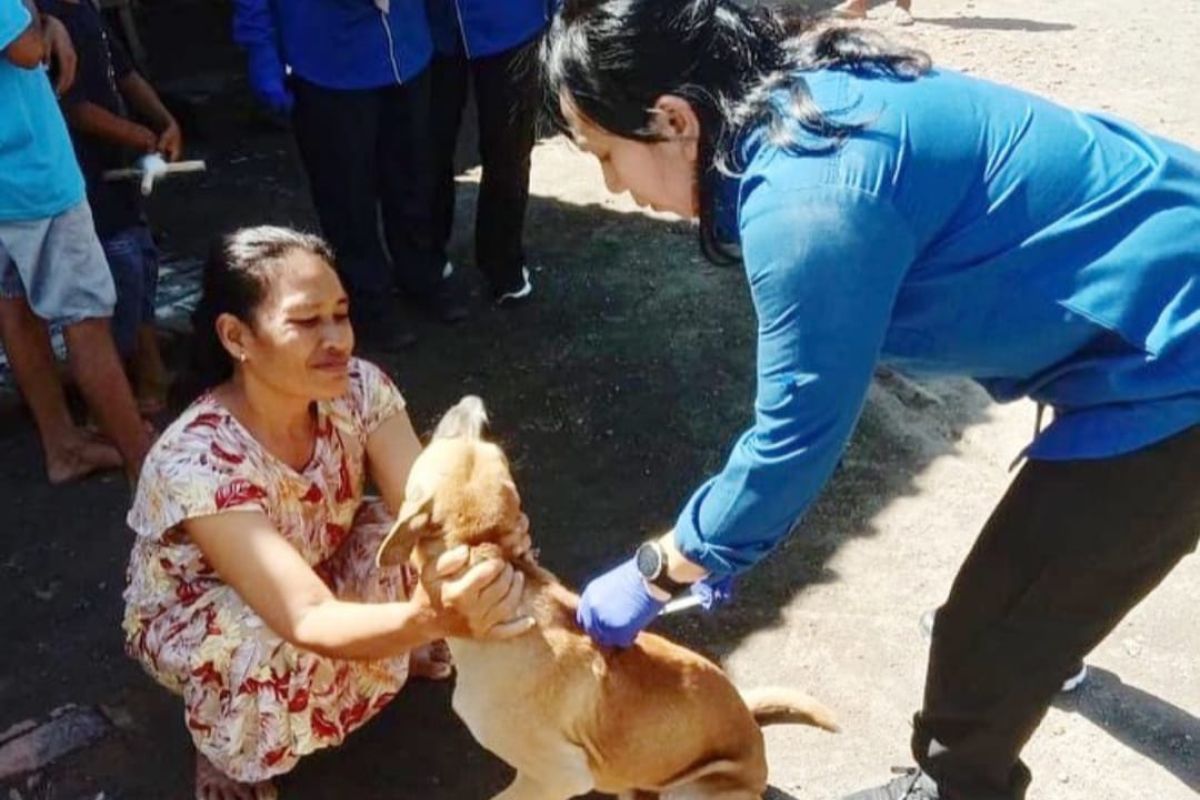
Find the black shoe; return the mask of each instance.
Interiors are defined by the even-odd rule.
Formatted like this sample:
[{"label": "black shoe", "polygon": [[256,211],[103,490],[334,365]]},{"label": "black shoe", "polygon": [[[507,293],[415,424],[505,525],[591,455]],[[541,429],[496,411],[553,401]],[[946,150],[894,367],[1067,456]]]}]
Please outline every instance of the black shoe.
[{"label": "black shoe", "polygon": [[1061,687],[1061,692],[1066,693],[1070,693],[1075,691],[1086,682],[1088,675],[1088,667],[1082,661],[1071,671],[1071,676],[1064,681]]},{"label": "black shoe", "polygon": [[903,773],[885,785],[880,787],[860,791],[846,797],[842,800],[939,800],[940,796],[937,785],[927,774],[917,768],[899,769],[895,767],[893,771]]},{"label": "black shoe", "polygon": [[469,289],[457,274],[452,263],[447,261],[441,279],[426,303],[427,307],[444,323],[453,324],[464,321],[471,316]]}]

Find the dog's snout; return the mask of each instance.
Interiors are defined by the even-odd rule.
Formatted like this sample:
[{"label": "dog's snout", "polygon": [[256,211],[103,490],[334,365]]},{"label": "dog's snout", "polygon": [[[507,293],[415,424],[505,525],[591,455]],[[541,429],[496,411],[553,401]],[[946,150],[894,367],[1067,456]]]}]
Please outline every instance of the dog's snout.
[{"label": "dog's snout", "polygon": [[464,397],[442,417],[433,435],[433,439],[454,438],[480,439],[488,421],[487,413],[482,399],[472,394]]}]

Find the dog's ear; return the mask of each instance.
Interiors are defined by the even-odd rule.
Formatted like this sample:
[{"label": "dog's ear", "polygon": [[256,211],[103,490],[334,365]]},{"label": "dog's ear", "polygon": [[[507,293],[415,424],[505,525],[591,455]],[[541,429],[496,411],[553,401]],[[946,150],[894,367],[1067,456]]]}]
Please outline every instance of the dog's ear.
[{"label": "dog's ear", "polygon": [[488,421],[487,413],[482,400],[478,396],[469,395],[464,397],[442,417],[433,434],[433,439],[453,438],[480,439]]},{"label": "dog's ear", "polygon": [[432,496],[411,498],[405,500],[391,529],[380,546],[375,559],[377,567],[386,567],[398,565],[407,562],[416,543],[427,530],[430,524],[430,513],[432,506]]}]

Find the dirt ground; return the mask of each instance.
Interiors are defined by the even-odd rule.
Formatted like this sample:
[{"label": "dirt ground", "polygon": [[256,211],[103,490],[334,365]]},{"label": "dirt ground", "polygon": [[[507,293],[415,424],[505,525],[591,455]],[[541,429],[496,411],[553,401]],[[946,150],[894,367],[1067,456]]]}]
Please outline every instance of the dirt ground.
[{"label": "dirt ground", "polygon": [[[702,264],[689,226],[641,212],[626,199],[606,197],[596,165],[557,139],[537,149],[527,241],[537,290],[535,303],[510,313],[485,309],[467,325],[451,329],[417,317],[418,347],[385,363],[397,377],[422,430],[459,395],[478,392],[490,406],[496,435],[510,452],[544,563],[573,585],[629,552],[635,542],[668,526],[691,488],[722,463],[731,438],[746,424],[752,395],[753,318],[740,272]],[[805,687],[837,710],[845,731],[837,737],[804,729],[772,729],[768,737],[775,797],[832,798],[887,778],[889,766],[907,763],[908,722],[920,699],[927,646],[917,627],[920,614],[940,603],[977,530],[1009,480],[1008,464],[1029,438],[1035,419],[1030,405],[995,406],[970,383],[940,382],[917,391],[892,379],[878,382],[842,469],[798,533],[743,582],[737,602],[718,616],[680,615],[661,629],[722,661],[741,685],[785,684]],[[100,707],[116,725],[106,737],[36,773],[0,785],[10,798],[180,798],[189,796],[192,763],[178,703],[122,655],[119,626],[123,572],[131,536],[122,523],[128,491],[115,476],[51,490],[26,416],[10,412],[0,420],[0,489],[6,520],[0,556],[0,731],[68,703]],[[1194,0],[1017,2],[1013,0],[914,0],[917,25],[903,30],[869,22],[925,46],[939,62],[1075,104],[1128,116],[1153,130],[1199,146],[1200,6]],[[1200,588],[1200,560],[1191,557],[1091,656],[1092,680],[1079,692],[1055,705],[1025,754],[1035,774],[1031,800],[1184,800],[1200,793],[1200,630],[1192,616]],[[190,149],[211,165],[205,177],[179,181],[157,192],[150,212],[166,249],[178,257],[199,257],[210,234],[236,225],[272,221],[312,226],[313,217],[290,138],[253,112],[225,33],[224,10],[202,3],[174,3],[143,14],[156,79],[192,106]],[[337,750],[313,756],[280,783],[287,798],[484,798],[505,784],[508,770],[478,747],[449,710],[449,686],[414,683],[380,717]],[[459,200],[464,221],[473,207],[476,174],[465,173]],[[461,224],[455,260],[470,265],[469,228]]]}]

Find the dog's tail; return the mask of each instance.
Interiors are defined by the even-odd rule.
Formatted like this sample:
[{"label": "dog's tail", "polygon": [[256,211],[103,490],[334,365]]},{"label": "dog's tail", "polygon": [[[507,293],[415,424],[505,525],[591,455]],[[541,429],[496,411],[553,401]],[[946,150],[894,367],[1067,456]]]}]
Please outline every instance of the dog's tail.
[{"label": "dog's tail", "polygon": [[752,690],[741,691],[742,697],[760,727],[778,724],[802,724],[820,728],[832,732],[838,732],[839,728],[831,711],[821,703],[805,693],[798,690],[779,687],[766,687]]}]

